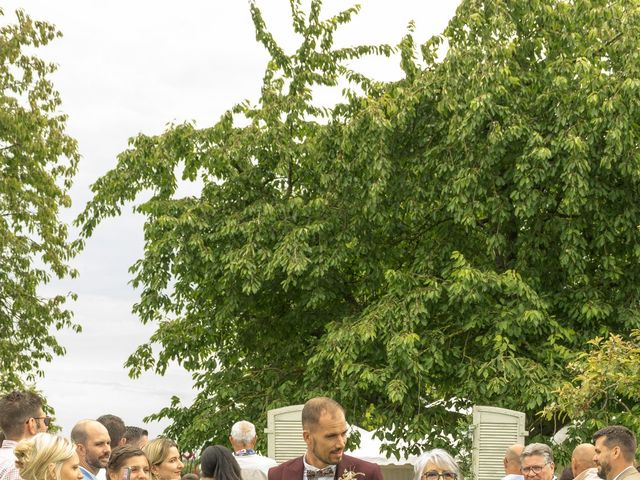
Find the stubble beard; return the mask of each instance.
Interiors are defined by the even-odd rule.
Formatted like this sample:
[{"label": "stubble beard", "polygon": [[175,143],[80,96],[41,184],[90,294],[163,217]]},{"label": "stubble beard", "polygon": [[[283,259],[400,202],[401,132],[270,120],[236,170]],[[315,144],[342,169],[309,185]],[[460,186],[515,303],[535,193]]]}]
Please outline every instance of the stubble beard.
[{"label": "stubble beard", "polygon": [[[327,465],[336,465],[341,461],[342,457],[342,454],[340,457],[337,461],[332,461],[331,458],[327,457],[326,458],[319,455],[316,449],[315,441],[312,446],[312,452],[315,458],[316,458]],[[327,455],[330,455],[330,451],[329,454]]]},{"label": "stubble beard", "polygon": [[106,468],[108,464],[108,457],[104,460],[103,461],[101,457],[94,456],[96,457],[90,457],[92,458],[87,457],[87,464],[92,468],[98,470],[102,468]]},{"label": "stubble beard", "polygon": [[602,464],[602,463],[598,466],[597,473],[598,477],[599,477],[604,480],[608,479],[607,478],[607,475],[610,471],[610,466],[606,463]]}]

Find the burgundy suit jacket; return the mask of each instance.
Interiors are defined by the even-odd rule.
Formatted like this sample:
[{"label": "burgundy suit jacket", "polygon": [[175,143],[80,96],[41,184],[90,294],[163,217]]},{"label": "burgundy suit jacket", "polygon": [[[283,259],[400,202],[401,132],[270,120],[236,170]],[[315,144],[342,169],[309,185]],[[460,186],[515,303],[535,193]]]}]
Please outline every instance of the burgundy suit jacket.
[{"label": "burgundy suit jacket", "polygon": [[[344,454],[341,461],[337,466],[335,480],[339,479],[345,470],[351,470],[355,472],[364,474],[357,476],[357,480],[383,480],[382,474],[379,465],[355,458]],[[271,468],[268,472],[268,480],[303,480],[304,468],[303,457],[299,457]]]}]

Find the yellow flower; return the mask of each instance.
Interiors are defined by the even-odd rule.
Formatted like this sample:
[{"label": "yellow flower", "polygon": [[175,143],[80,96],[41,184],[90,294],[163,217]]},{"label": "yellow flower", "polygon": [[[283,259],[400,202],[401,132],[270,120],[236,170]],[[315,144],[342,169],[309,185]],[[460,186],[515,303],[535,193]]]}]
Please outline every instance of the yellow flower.
[{"label": "yellow flower", "polygon": [[341,476],[339,480],[357,480],[357,478],[356,477],[360,475],[364,476],[364,473],[358,472],[353,471],[355,470],[345,470]]}]

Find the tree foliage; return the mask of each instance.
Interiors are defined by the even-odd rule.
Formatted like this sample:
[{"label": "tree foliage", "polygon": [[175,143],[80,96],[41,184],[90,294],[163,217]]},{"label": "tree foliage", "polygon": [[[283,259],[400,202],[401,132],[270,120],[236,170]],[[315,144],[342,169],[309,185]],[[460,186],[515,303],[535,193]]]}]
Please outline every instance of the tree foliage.
[{"label": "tree foliage", "polygon": [[[408,440],[407,451],[450,442],[445,434],[466,435],[459,427],[462,414],[472,404],[488,404],[527,411],[532,434],[550,434],[554,426],[534,415],[552,400],[555,387],[568,378],[567,363],[595,336],[639,327],[640,245],[638,90],[640,59],[636,46],[640,10],[637,2],[601,0],[463,1],[446,30],[417,47],[410,32],[397,45],[405,78],[393,83],[375,82],[347,69],[345,62],[361,54],[390,53],[389,47],[332,48],[333,32],[357,11],[356,7],[323,21],[318,0],[305,11],[298,0],[291,0],[293,27],[302,40],[295,54],[287,55],[267,30],[256,4],[250,4],[258,39],[271,53],[258,106],[244,103],[227,112],[214,127],[198,129],[192,124],[173,125],[163,135],[134,137],[114,169],[94,184],[95,196],[78,220],[87,237],[104,217],[120,214],[122,205],[151,189],[152,197],[134,207],[146,216],[144,257],[132,266],[133,284],[143,290],[134,310],[143,322],[156,322],[158,330],[126,362],[133,376],[150,369],[162,374],[171,360],[191,370],[198,395],[192,406],[181,406],[178,399],[157,415],[175,420],[168,432],[188,448],[225,437],[232,421],[243,416],[264,425],[266,409],[302,402],[314,394],[328,394],[346,406],[350,421],[379,432],[395,450],[397,437]],[[336,85],[340,75],[353,83],[342,104],[327,110],[313,107],[313,85]],[[198,197],[176,198],[177,166],[184,167],[183,179],[200,179],[204,185]],[[439,60],[436,51],[446,41],[447,54]]]},{"label": "tree foliage", "polygon": [[56,66],[35,56],[32,50],[45,46],[59,34],[52,25],[32,19],[21,11],[16,11],[17,23],[3,23],[0,27],[0,365],[0,390],[8,390],[26,380],[32,381],[40,371],[40,362],[50,360],[53,354],[62,355],[64,351],[50,331],[67,327],[80,328],[72,323],[71,314],[65,307],[66,295],[44,298],[38,290],[54,276],[60,278],[76,274],[66,263],[76,252],[77,246],[68,241],[68,227],[59,219],[60,209],[70,205],[68,191],[77,168],[78,156],[76,142],[65,133],[66,116],[57,111],[61,101],[50,80]]},{"label": "tree foliage", "polygon": [[571,449],[580,442],[590,442],[594,432],[608,425],[619,424],[627,426],[638,434],[640,429],[640,330],[633,330],[627,338],[613,333],[606,337],[597,337],[590,341],[588,350],[581,353],[567,366],[572,378],[563,383],[556,392],[555,400],[545,408],[545,415],[550,418],[559,417],[569,420],[566,445],[563,445],[563,453],[566,459],[570,459]]}]

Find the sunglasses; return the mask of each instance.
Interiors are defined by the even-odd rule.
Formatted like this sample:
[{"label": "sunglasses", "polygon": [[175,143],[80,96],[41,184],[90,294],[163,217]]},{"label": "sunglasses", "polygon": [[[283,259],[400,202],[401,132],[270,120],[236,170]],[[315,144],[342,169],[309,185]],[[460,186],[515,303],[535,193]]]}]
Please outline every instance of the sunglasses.
[{"label": "sunglasses", "polygon": [[50,425],[52,418],[49,416],[45,416],[41,417],[31,417],[25,422],[28,423],[30,419],[39,420],[43,420],[44,425],[48,427]]}]

